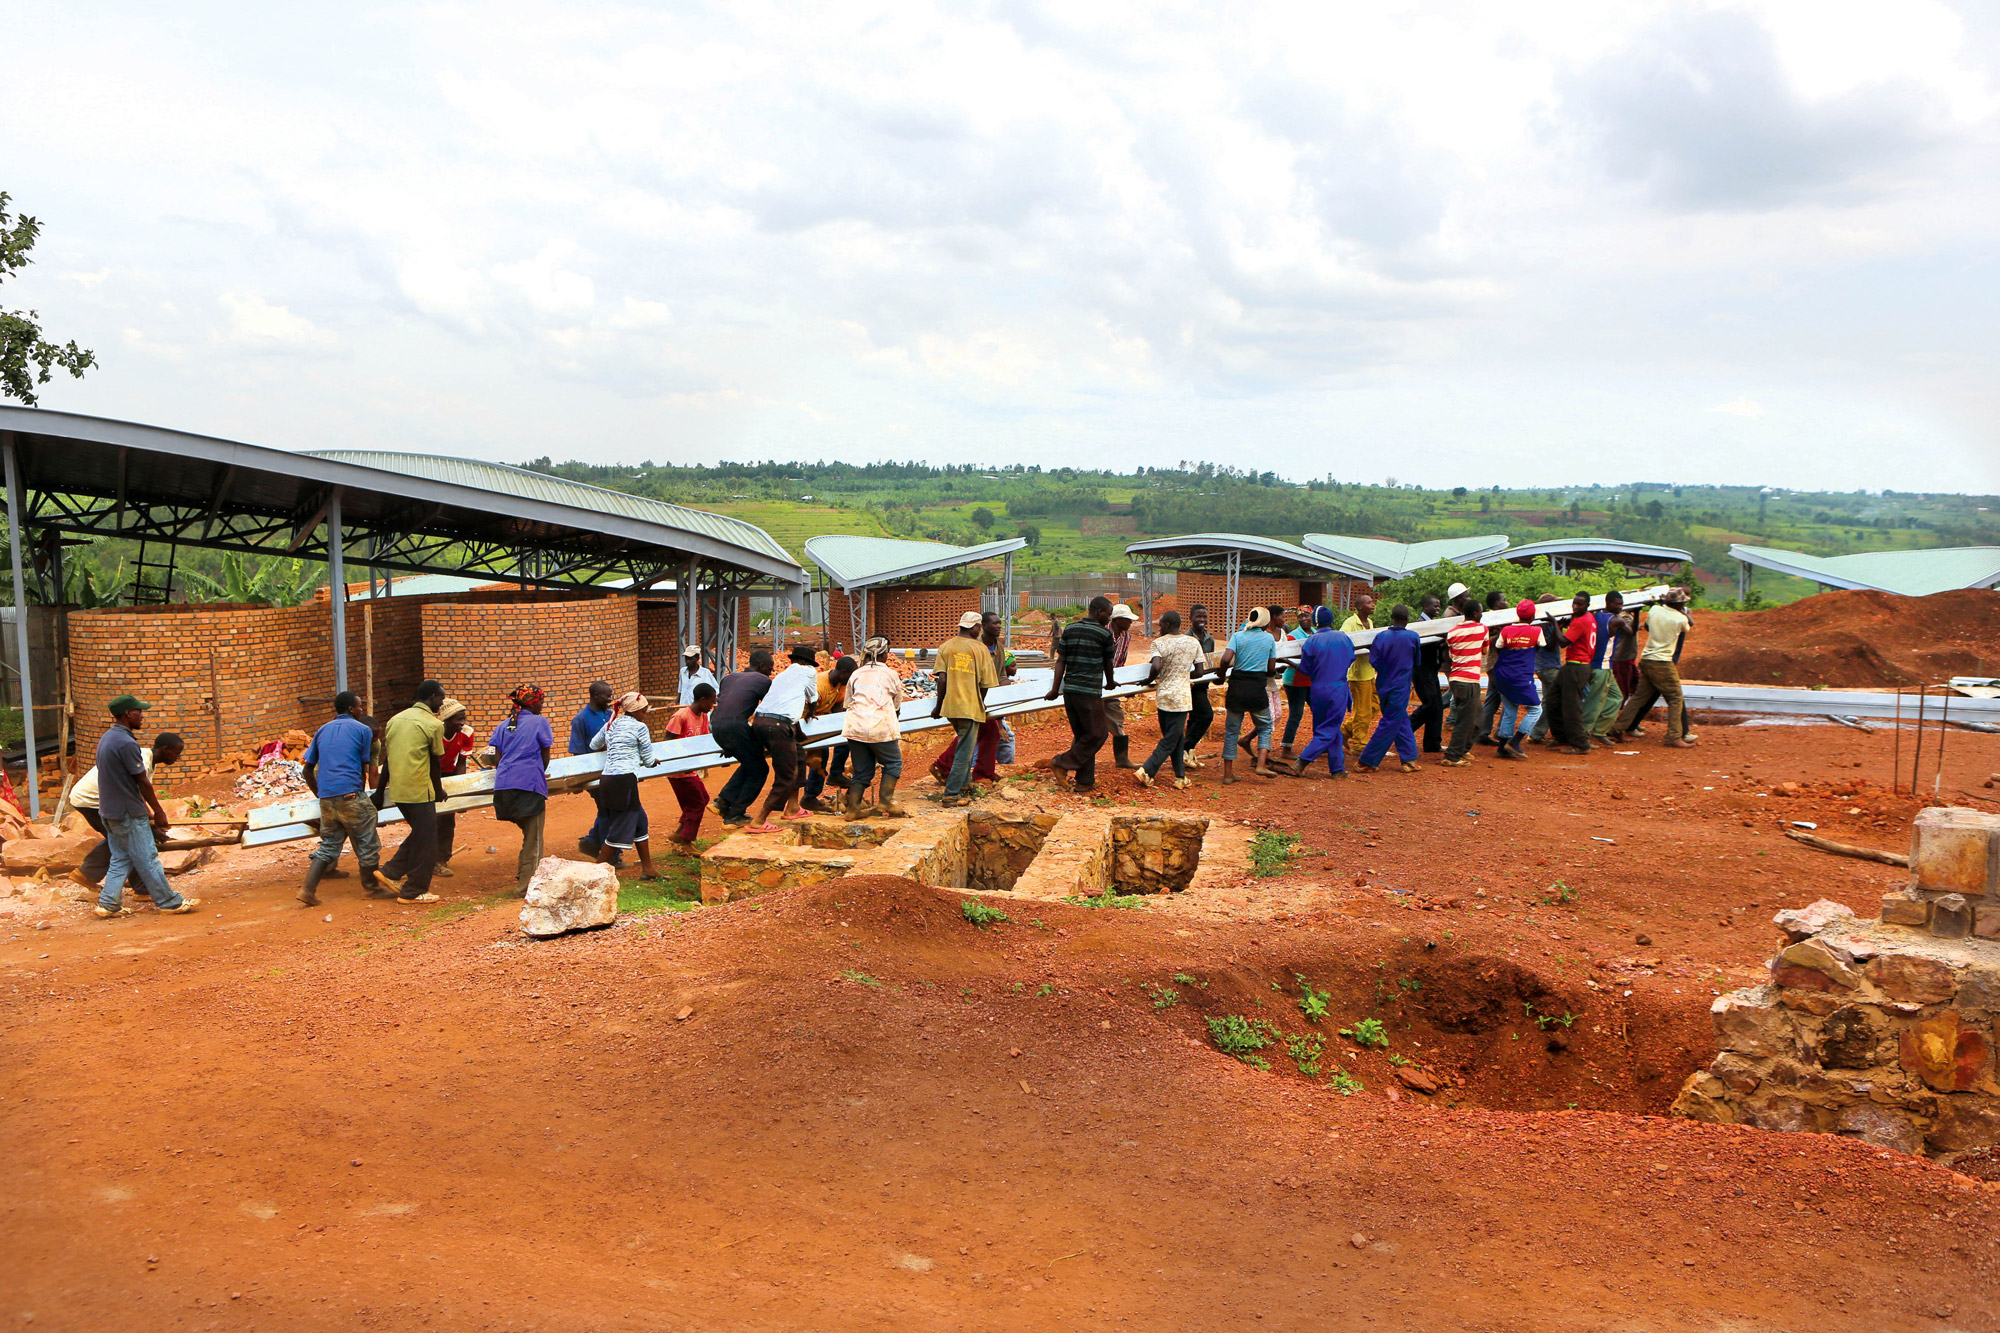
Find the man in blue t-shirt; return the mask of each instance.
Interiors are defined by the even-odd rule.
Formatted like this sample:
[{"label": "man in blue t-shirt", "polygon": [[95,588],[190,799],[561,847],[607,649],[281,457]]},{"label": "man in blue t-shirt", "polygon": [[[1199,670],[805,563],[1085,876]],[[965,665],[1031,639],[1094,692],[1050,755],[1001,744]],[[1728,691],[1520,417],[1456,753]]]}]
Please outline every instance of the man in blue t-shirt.
[{"label": "man in blue t-shirt", "polygon": [[1218,670],[1225,674],[1223,768],[1223,785],[1237,782],[1234,767],[1243,720],[1249,717],[1255,729],[1253,774],[1266,778],[1278,776],[1269,767],[1273,722],[1267,687],[1282,626],[1274,621],[1269,607],[1256,607],[1243,627],[1230,637],[1219,660]]},{"label": "man in blue t-shirt", "polygon": [[1382,714],[1359,759],[1360,772],[1376,772],[1393,742],[1404,773],[1417,771],[1418,746],[1407,708],[1421,647],[1420,636],[1407,628],[1412,613],[1408,606],[1400,604],[1391,609],[1389,626],[1375,633],[1367,649],[1376,673],[1376,688]]},{"label": "man in blue t-shirt", "polygon": [[[587,705],[575,715],[570,726],[568,749],[570,755],[592,754],[591,741],[610,722],[613,688],[608,682],[600,680],[590,683]],[[585,836],[579,839],[579,849],[594,859],[600,850],[606,820],[600,813]]]},{"label": "man in blue t-shirt", "polygon": [[375,765],[375,738],[373,722],[359,713],[360,698],[352,691],[343,691],[334,696],[334,717],[317,731],[303,758],[302,778],[319,799],[320,844],[309,860],[304,882],[296,896],[305,907],[317,906],[316,885],[336,864],[345,841],[352,840],[363,887],[370,897],[389,897],[376,880],[380,852],[376,808],[369,794],[373,786],[371,770]]}]

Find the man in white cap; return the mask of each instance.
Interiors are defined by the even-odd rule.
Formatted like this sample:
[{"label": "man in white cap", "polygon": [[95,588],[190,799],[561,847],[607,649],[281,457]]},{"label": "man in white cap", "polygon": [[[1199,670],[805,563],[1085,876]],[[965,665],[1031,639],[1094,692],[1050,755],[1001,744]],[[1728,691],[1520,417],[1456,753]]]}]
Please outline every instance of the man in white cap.
[{"label": "man in white cap", "polygon": [[695,687],[705,683],[713,690],[719,691],[719,682],[714,673],[701,663],[701,648],[697,645],[690,645],[683,650],[683,661],[678,693],[680,707],[692,707]]},{"label": "man in white cap", "polygon": [[[1110,698],[1103,701],[1106,728],[1113,747],[1115,768],[1134,769],[1140,766],[1131,761],[1122,699]],[[1109,626],[1113,639],[1112,666],[1114,670],[1127,665],[1130,643],[1130,631],[1138,618],[1128,606],[1121,602],[1113,605]]]},{"label": "man in white cap", "polygon": [[976,759],[978,730],[988,717],[983,703],[987,690],[1000,683],[991,652],[981,638],[983,618],[979,611],[967,611],[961,616],[958,633],[937,649],[934,670],[937,680],[936,702],[932,716],[947,718],[957,734],[957,748],[942,796],[946,805],[969,804],[966,790]]}]

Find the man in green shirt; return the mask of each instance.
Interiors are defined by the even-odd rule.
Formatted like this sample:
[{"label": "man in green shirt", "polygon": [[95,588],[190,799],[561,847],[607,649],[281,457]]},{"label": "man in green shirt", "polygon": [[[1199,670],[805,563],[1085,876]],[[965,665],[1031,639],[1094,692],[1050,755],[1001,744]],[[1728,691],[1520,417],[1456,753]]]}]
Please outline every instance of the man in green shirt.
[{"label": "man in green shirt", "polygon": [[1687,730],[1685,704],[1676,662],[1692,620],[1685,614],[1689,596],[1684,588],[1671,589],[1665,602],[1652,607],[1647,616],[1647,644],[1639,659],[1641,682],[1608,733],[1608,740],[1621,743],[1626,732],[1633,730],[1658,700],[1664,700],[1669,708],[1664,743],[1667,748],[1690,748],[1694,743]]},{"label": "man in green shirt", "polygon": [[436,711],[445,699],[445,690],[437,680],[424,680],[418,687],[412,704],[389,719],[385,734],[386,761],[377,795],[398,807],[410,830],[392,860],[379,870],[379,876],[402,902],[428,903],[439,900],[429,889],[438,858],[437,804],[444,800],[441,764],[444,747],[444,724]]},{"label": "man in green shirt", "polygon": [[942,798],[947,805],[963,805],[970,801],[964,793],[977,756],[977,733],[987,717],[983,702],[987,690],[999,683],[991,651],[981,639],[982,615],[975,610],[962,615],[958,633],[937,650],[935,668],[938,679],[937,703],[932,714],[949,719],[957,735],[957,749]]}]

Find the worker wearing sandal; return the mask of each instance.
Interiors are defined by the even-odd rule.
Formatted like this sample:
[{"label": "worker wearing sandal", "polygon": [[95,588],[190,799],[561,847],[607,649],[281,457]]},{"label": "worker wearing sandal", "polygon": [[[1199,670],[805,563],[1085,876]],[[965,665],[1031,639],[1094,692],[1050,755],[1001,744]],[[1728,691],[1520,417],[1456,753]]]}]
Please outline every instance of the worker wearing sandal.
[{"label": "worker wearing sandal", "polygon": [[158,856],[154,834],[165,835],[170,822],[160,803],[135,733],[144,727],[144,713],[151,705],[127,693],[112,700],[108,706],[115,723],[101,737],[96,753],[100,813],[111,855],[94,914],[103,919],[130,915],[123,905],[123,891],[128,878],[134,878],[148,891],[157,910],[172,914],[189,914],[201,904],[199,899],[185,899],[170,886]]}]

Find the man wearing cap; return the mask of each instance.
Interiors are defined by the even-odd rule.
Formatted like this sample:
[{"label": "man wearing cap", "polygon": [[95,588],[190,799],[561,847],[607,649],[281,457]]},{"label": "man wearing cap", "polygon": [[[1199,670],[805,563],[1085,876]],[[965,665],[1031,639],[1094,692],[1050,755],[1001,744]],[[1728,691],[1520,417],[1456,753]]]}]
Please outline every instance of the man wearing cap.
[{"label": "man wearing cap", "polygon": [[[93,767],[75,781],[70,790],[68,800],[71,807],[101,838],[105,837],[105,828],[99,807],[100,787],[97,768]],[[178,734],[161,733],[144,752],[147,774],[151,776],[159,765],[176,763],[184,751],[184,741]],[[101,886],[108,867],[111,852],[108,841],[101,841],[85,857],[79,869],[71,874],[72,879],[94,888]],[[138,891],[143,894],[145,890],[142,884]]]},{"label": "man wearing cap", "polygon": [[694,701],[695,686],[706,684],[713,690],[719,690],[719,681],[715,674],[702,664],[702,651],[698,645],[690,645],[683,650],[682,670],[679,685],[679,708],[691,707]]},{"label": "man wearing cap", "polygon": [[1685,613],[1688,600],[1686,589],[1676,587],[1667,594],[1667,600],[1651,607],[1647,619],[1647,643],[1639,658],[1640,681],[1607,737],[1613,743],[1621,742],[1659,699],[1666,700],[1668,714],[1664,745],[1669,748],[1690,748],[1694,743],[1687,732],[1683,694],[1677,667],[1678,654],[1692,622]]},{"label": "man wearing cap", "polygon": [[438,713],[446,698],[442,683],[429,678],[418,685],[412,704],[389,719],[384,735],[385,762],[378,790],[378,809],[382,801],[396,805],[410,830],[389,863],[379,870],[380,879],[405,903],[425,903],[438,901],[429,888],[438,858],[437,804],[445,799],[441,780],[445,741],[444,724]]},{"label": "man wearing cap", "polygon": [[937,693],[932,716],[948,719],[957,735],[956,750],[942,796],[944,805],[963,805],[970,800],[964,794],[976,761],[979,729],[988,720],[983,701],[987,691],[1000,683],[991,652],[981,638],[983,618],[978,610],[963,613],[957,634],[938,648],[935,658]]},{"label": "man wearing cap", "polygon": [[[1114,767],[1126,769],[1139,767],[1130,759],[1128,738],[1126,733],[1123,699],[1102,700],[1107,734],[1113,745]],[[1121,601],[1113,606],[1109,626],[1113,641],[1111,666],[1115,669],[1127,666],[1131,630],[1136,621],[1136,614]]]},{"label": "man wearing cap", "polygon": [[144,727],[144,713],[151,705],[127,693],[112,700],[108,706],[115,723],[101,737],[96,751],[99,809],[111,855],[94,914],[103,919],[128,915],[122,899],[127,877],[134,878],[148,891],[156,910],[173,914],[191,913],[201,904],[199,899],[183,898],[170,886],[158,856],[154,833],[164,836],[170,823],[157,795],[135,733]]}]

